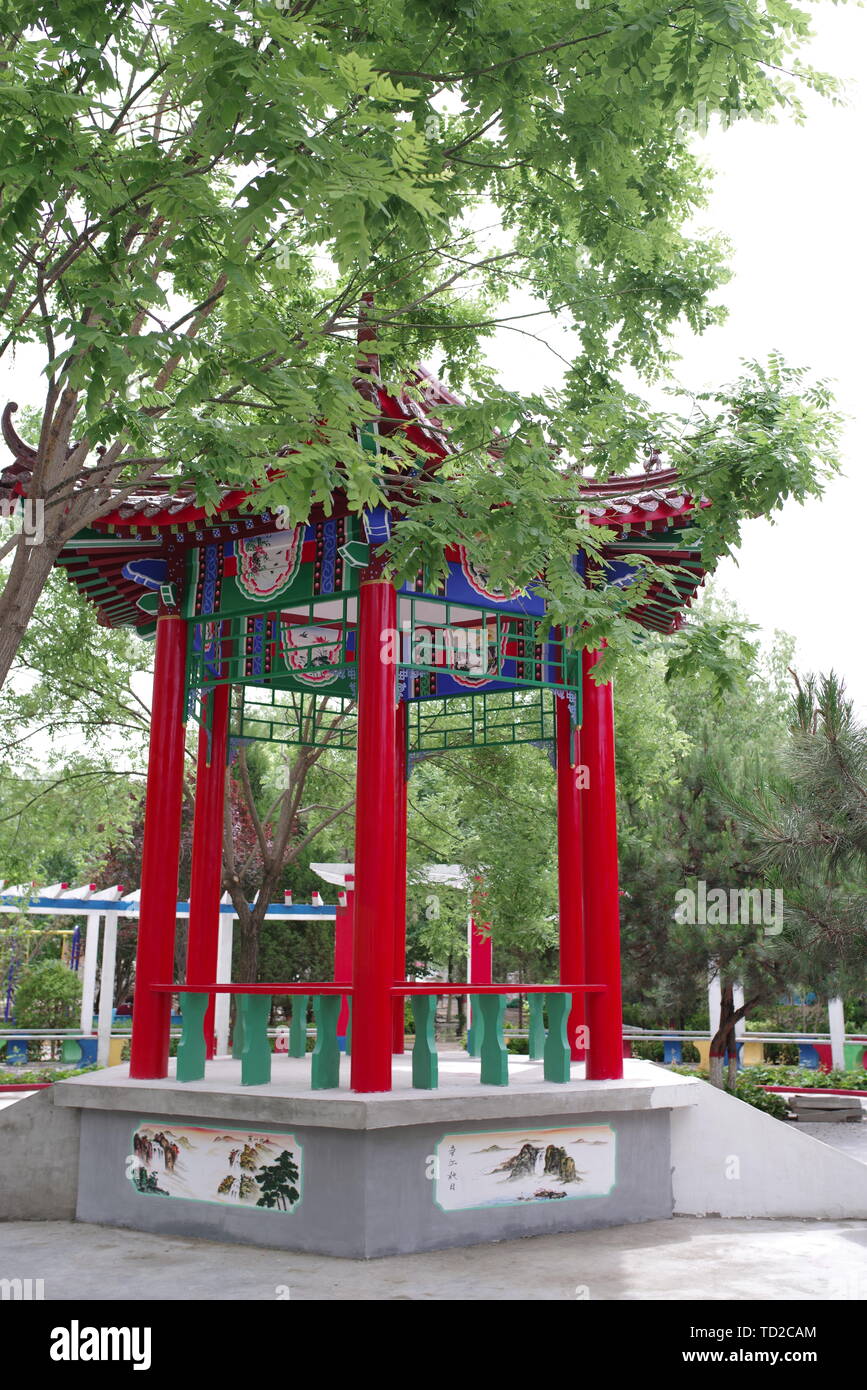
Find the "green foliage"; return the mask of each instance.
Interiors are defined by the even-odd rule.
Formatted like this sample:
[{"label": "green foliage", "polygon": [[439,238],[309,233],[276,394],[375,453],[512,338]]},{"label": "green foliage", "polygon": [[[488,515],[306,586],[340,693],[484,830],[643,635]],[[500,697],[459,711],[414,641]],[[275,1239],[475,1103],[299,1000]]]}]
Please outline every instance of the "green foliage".
[{"label": "green foliage", "polygon": [[756,1066],[749,1069],[750,1074],[758,1084],[798,1087],[823,1088],[850,1090],[867,1090],[867,1070],[850,1071],[840,1070],[833,1070],[826,1072],[794,1066],[780,1066],[776,1067]]},{"label": "green foliage", "polygon": [[111,842],[126,839],[139,804],[148,732],[148,709],[140,694],[140,677],[149,670],[151,649],[126,631],[100,628],[93,606],[83,603],[67,580],[58,572],[49,581],[19,647],[11,677],[0,688],[0,859],[11,882],[79,882],[93,872],[95,861]]},{"label": "green foliage", "polygon": [[[655,740],[672,750],[670,770],[644,804],[621,781],[620,830],[625,997],[643,1009],[632,1021],[647,1026],[708,1027],[708,1017],[699,1015],[705,995],[708,960],[719,959],[725,980],[742,980],[751,993],[770,1000],[784,991],[785,972],[776,980],[775,957],[759,927],[684,923],[675,921],[676,893],[701,881],[730,888],[754,886],[758,877],[750,861],[752,841],[716,802],[713,792],[722,767],[738,785],[755,775],[757,766],[773,765],[786,738],[787,674],[791,643],[781,638],[767,656],[746,639],[746,626],[739,614],[711,594],[700,607],[702,629],[716,629],[725,641],[738,634],[727,692],[721,696],[718,673],[690,661],[672,670],[666,659],[668,644],[649,644],[656,666],[656,689],[643,737],[646,743]],[[621,736],[617,746],[629,759],[629,749]],[[641,724],[643,707],[639,705],[632,719]]]},{"label": "green foliage", "polygon": [[16,1024],[23,1028],[65,1028],[74,1026],[81,997],[81,984],[77,976],[59,961],[47,961],[23,972],[15,990],[14,1009]]},{"label": "green foliage", "polygon": [[786,1101],[782,1096],[763,1090],[752,1073],[754,1069],[737,1073],[734,1089],[729,1092],[741,1100],[778,1119],[786,1119],[788,1112]]},{"label": "green foliage", "polygon": [[63,1068],[41,1067],[24,1071],[18,1069],[10,1070],[0,1070],[0,1084],[36,1084],[49,1083],[88,1073],[98,1069],[95,1065],[77,1069]]},{"label": "green foliage", "polygon": [[832,672],[822,677],[795,678],[795,690],[787,711],[789,734],[776,767],[760,769],[761,775],[738,791],[721,778],[717,795],[753,842],[753,861],[785,887],[785,934],[780,944],[793,976],[796,961],[803,961],[802,978],[821,983],[827,995],[860,994],[863,990],[863,966],[867,941],[867,726],[856,716],[842,680]]},{"label": "green foliage", "polygon": [[[766,119],[799,108],[799,93],[836,87],[791,56],[811,33],[802,9],[750,0],[669,10],[650,0],[631,0],[617,9],[577,8],[573,0],[480,0],[458,6],[391,0],[291,7],[212,0],[146,0],[130,9],[81,0],[58,16],[40,0],[0,5],[3,222],[0,239],[1,354],[36,342],[45,356],[38,494],[49,498],[48,543],[39,556],[18,547],[0,608],[24,623],[58,546],[110,506],[108,485],[136,488],[158,471],[193,480],[202,504],[214,505],[223,486],[258,487],[255,506],[284,505],[299,522],[341,486],[355,511],[389,497],[389,482],[416,464],[416,445],[390,434],[387,452],[368,453],[359,434],[372,409],[355,387],[360,295],[368,292],[384,378],[395,389],[422,358],[475,399],[443,411],[458,453],[436,477],[415,476],[416,503],[398,523],[391,552],[398,575],[441,566],[443,542],[467,541],[495,583],[526,583],[545,570],[553,622],[583,620],[583,640],[610,643],[596,674],[602,679],[633,638],[625,612],[654,578],[651,565],[627,596],[608,585],[586,587],[571,565],[577,546],[594,553],[603,538],[577,506],[580,468],[602,475],[631,470],[650,441],[712,505],[695,518],[710,560],[731,550],[740,520],[816,494],[835,463],[836,418],[828,391],[774,355],[768,364],[746,363],[738,380],[697,398],[689,414],[655,412],[622,382],[627,370],[641,384],[670,378],[672,329],[684,321],[697,333],[723,317],[714,295],[727,276],[720,239],[688,228],[707,197],[709,173],[693,153],[689,121],[701,111]],[[515,292],[574,326],[575,344],[560,391],[529,395],[496,387],[482,349],[497,327],[539,339],[507,306]],[[15,634],[7,626],[0,675]],[[291,463],[271,471],[278,450]]]}]

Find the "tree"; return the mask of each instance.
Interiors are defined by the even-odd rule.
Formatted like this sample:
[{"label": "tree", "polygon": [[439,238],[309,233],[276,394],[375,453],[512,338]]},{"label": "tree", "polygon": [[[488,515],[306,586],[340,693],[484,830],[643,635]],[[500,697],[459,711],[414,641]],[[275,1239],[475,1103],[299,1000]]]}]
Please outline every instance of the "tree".
[{"label": "tree", "polygon": [[298,1165],[294,1161],[291,1150],[283,1150],[274,1164],[262,1167],[256,1175],[255,1181],[262,1188],[262,1194],[255,1205],[267,1208],[278,1207],[283,1210],[288,1210],[300,1200],[300,1192],[297,1186],[300,1174]]},{"label": "tree", "polygon": [[802,679],[792,672],[796,690],[788,711],[789,734],[779,767],[764,769],[764,777],[738,795],[723,787],[720,795],[755,843],[755,863],[769,871],[784,888],[786,932],[779,944],[788,957],[792,977],[832,995],[863,992],[865,956],[867,945],[867,727],[856,717],[852,701],[845,697],[845,684],[835,673]]},{"label": "tree", "polygon": [[[96,866],[109,847],[130,835],[143,781],[150,709],[139,691],[151,662],[151,647],[124,630],[112,631],[99,626],[93,607],[82,602],[62,575],[52,575],[16,655],[10,678],[0,690],[0,858],[5,876],[12,881],[79,881],[95,876]],[[118,880],[135,887],[138,878],[124,877]]]},{"label": "tree", "polygon": [[77,976],[58,960],[50,960],[37,965],[23,972],[15,992],[15,1020],[19,1027],[53,1029],[74,1026],[81,997],[81,984]]},{"label": "tree", "polygon": [[[717,627],[717,647],[728,654],[727,664],[707,669],[703,656],[706,647],[701,628],[667,644],[654,643],[658,668],[670,678],[660,685],[677,733],[670,780],[640,805],[621,788],[621,867],[625,997],[641,1007],[649,1022],[683,1028],[694,1014],[704,1012],[709,969],[718,973],[722,996],[720,1020],[711,1019],[710,1080],[721,1086],[725,1052],[734,1057],[734,1025],[762,1002],[769,1003],[793,983],[790,959],[781,951],[778,935],[769,935],[751,911],[746,922],[728,912],[731,895],[756,888],[755,839],[717,796],[721,777],[738,786],[750,783],[760,767],[772,768],[786,738],[786,668],[792,644],[782,637],[766,656],[750,638],[749,627],[733,608],[712,598],[704,601],[704,630]],[[695,893],[701,901],[702,885],[712,907],[689,914],[680,912],[684,894]],[[735,1010],[733,990],[738,982],[744,985],[745,1004]],[[670,741],[670,726],[658,725],[657,736]],[[710,894],[725,892],[726,912]],[[628,754],[629,739],[619,738],[618,747]]]},{"label": "tree", "polygon": [[[193,482],[203,503],[214,503],[222,486],[257,488],[256,506],[285,505],[297,522],[341,487],[354,510],[384,500],[406,504],[390,550],[398,575],[441,560],[443,540],[467,540],[496,582],[527,583],[545,567],[555,621],[584,614],[588,642],[609,637],[608,664],[628,642],[620,594],[603,586],[588,595],[571,566],[572,551],[602,539],[576,508],[579,469],[613,473],[667,450],[689,485],[717,504],[698,520],[710,558],[732,545],[739,519],[815,493],[833,461],[834,419],[828,394],[774,362],[697,401],[689,419],[662,418],[620,383],[630,366],[645,381],[669,372],[668,333],[683,318],[697,332],[722,316],[710,297],[726,276],[720,245],[683,229],[704,198],[709,176],[690,150],[690,112],[770,116],[797,105],[797,88],[834,86],[788,56],[810,33],[803,11],[746,0],[678,0],[576,8],[573,0],[375,0],[318,6],[305,0],[238,6],[228,0],[80,0],[61,14],[43,0],[27,0],[0,12],[3,224],[0,233],[0,356],[37,343],[45,359],[38,435],[6,482],[44,509],[44,544],[13,536],[0,609],[0,682],[4,680],[62,544],[155,479]],[[435,480],[415,473],[415,447],[382,424],[384,450],[373,456],[358,429],[372,415],[365,391],[358,391],[356,332],[373,329],[387,381],[400,385],[420,358],[436,355],[455,388],[471,387],[479,403],[448,410],[456,452]],[[499,326],[543,343],[530,325],[552,313],[573,323],[577,342],[562,392],[538,398],[495,389],[480,346]],[[539,310],[510,314],[507,299],[516,288],[539,302]],[[632,597],[654,577],[647,563]]]},{"label": "tree", "polygon": [[[278,755],[278,786],[275,794],[266,796],[267,806],[262,805],[263,786],[256,787],[251,772],[251,754],[242,743],[227,783],[223,844],[224,870],[223,883],[238,916],[240,942],[239,979],[254,981],[258,978],[261,932],[267,908],[285,874],[304,854],[314,839],[338,818],[351,813],[355,797],[340,799],[337,806],[305,801],[305,791],[311,771],[319,764],[327,749],[327,742],[321,745],[302,744]],[[326,741],[348,717],[349,710],[332,716],[326,725]],[[301,733],[312,736],[311,727]],[[247,896],[254,896],[252,907]]]}]

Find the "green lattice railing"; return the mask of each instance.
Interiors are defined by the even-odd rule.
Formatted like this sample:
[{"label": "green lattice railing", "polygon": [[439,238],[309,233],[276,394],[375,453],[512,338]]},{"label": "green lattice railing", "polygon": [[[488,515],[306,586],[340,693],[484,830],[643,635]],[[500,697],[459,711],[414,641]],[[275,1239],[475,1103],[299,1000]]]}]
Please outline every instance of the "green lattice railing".
[{"label": "green lattice railing", "polygon": [[544,617],[472,608],[469,604],[401,593],[398,600],[399,665],[419,673],[446,674],[464,680],[501,680],[519,688],[540,689],[555,687],[578,691],[581,683],[581,652],[573,644],[570,636],[563,637]]},{"label": "green lattice railing", "polygon": [[218,614],[188,620],[187,690],[205,690],[221,684],[285,687],[298,678],[324,677],[344,673],[349,662],[349,638],[357,619],[357,598],[352,595],[336,595],[323,602],[320,598],[295,602],[284,610],[256,608],[244,613]]}]

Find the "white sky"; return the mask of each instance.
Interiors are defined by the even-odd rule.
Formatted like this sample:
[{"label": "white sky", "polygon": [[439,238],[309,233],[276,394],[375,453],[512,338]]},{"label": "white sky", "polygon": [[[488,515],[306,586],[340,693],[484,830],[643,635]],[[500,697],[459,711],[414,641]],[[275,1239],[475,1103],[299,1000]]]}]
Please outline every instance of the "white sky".
[{"label": "white sky", "polygon": [[[843,444],[844,475],[831,486],[822,502],[787,506],[774,525],[761,520],[745,524],[738,564],[727,560],[718,569],[718,583],[767,635],[780,628],[796,636],[800,669],[839,670],[861,709],[867,709],[867,644],[864,640],[864,583],[857,529],[864,528],[867,550],[867,474],[862,463],[867,443],[867,410],[863,407],[865,354],[862,343],[867,319],[864,261],[863,151],[867,145],[867,99],[855,76],[867,57],[867,13],[862,9],[825,3],[815,6],[816,39],[804,58],[850,82],[846,106],[810,97],[807,125],[786,122],[765,126],[743,120],[724,132],[714,129],[697,146],[717,172],[714,195],[700,223],[724,233],[732,243],[734,278],[719,294],[730,311],[727,323],[697,339],[686,331],[676,342],[683,359],[680,376],[693,390],[725,382],[735,374],[741,357],[764,357],[771,349],[835,382],[839,407],[850,417]],[[545,347],[504,331],[490,351],[503,383],[513,389],[535,390],[558,384],[563,365]],[[40,362],[24,351],[13,366],[0,370],[0,404],[11,398],[23,404],[38,399]],[[526,325],[557,344],[559,334],[540,318]]]},{"label": "white sky", "polygon": [[[823,3],[814,8],[815,40],[802,59],[849,82],[845,107],[810,96],[807,124],[736,122],[726,132],[713,127],[696,148],[717,172],[712,199],[698,222],[729,237],[734,277],[717,296],[730,310],[727,323],[696,338],[687,330],[676,340],[682,359],[679,377],[694,390],[732,380],[741,358],[760,358],[778,348],[789,362],[834,380],[839,409],[849,418],[842,449],[843,473],[820,502],[787,505],[775,522],[746,522],[737,562],[725,560],[719,567],[717,583],[769,637],[777,628],[795,635],[800,669],[838,670],[862,711],[867,709],[867,646],[864,615],[865,581],[857,530],[867,516],[867,420],[864,337],[867,330],[867,280],[864,267],[865,222],[864,153],[867,143],[867,94],[854,79],[867,60],[867,14],[864,9]],[[534,391],[558,382],[563,369],[556,356],[526,339],[505,331],[490,355],[505,386]],[[569,336],[546,331],[540,318],[528,326],[568,353]]]}]

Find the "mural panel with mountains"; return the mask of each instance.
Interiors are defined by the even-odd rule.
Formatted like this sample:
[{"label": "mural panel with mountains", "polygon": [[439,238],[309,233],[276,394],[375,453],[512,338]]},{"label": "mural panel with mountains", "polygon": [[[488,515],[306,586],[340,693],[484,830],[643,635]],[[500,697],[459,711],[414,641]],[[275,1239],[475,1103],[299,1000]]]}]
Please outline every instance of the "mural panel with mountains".
[{"label": "mural panel with mountains", "polygon": [[302,1197],[302,1150],[293,1135],[171,1126],[163,1122],[141,1122],[133,1136],[131,1154],[127,1162],[127,1174],[136,1191],[145,1195],[190,1199],[244,1207],[289,1212],[296,1208]]},{"label": "mural panel with mountains", "polygon": [[609,1195],[615,1185],[616,1141],[614,1129],[608,1125],[591,1125],[578,1127],[453,1134],[446,1134],[436,1147],[435,1201],[445,1211],[523,1203],[555,1202],[575,1198]]}]

